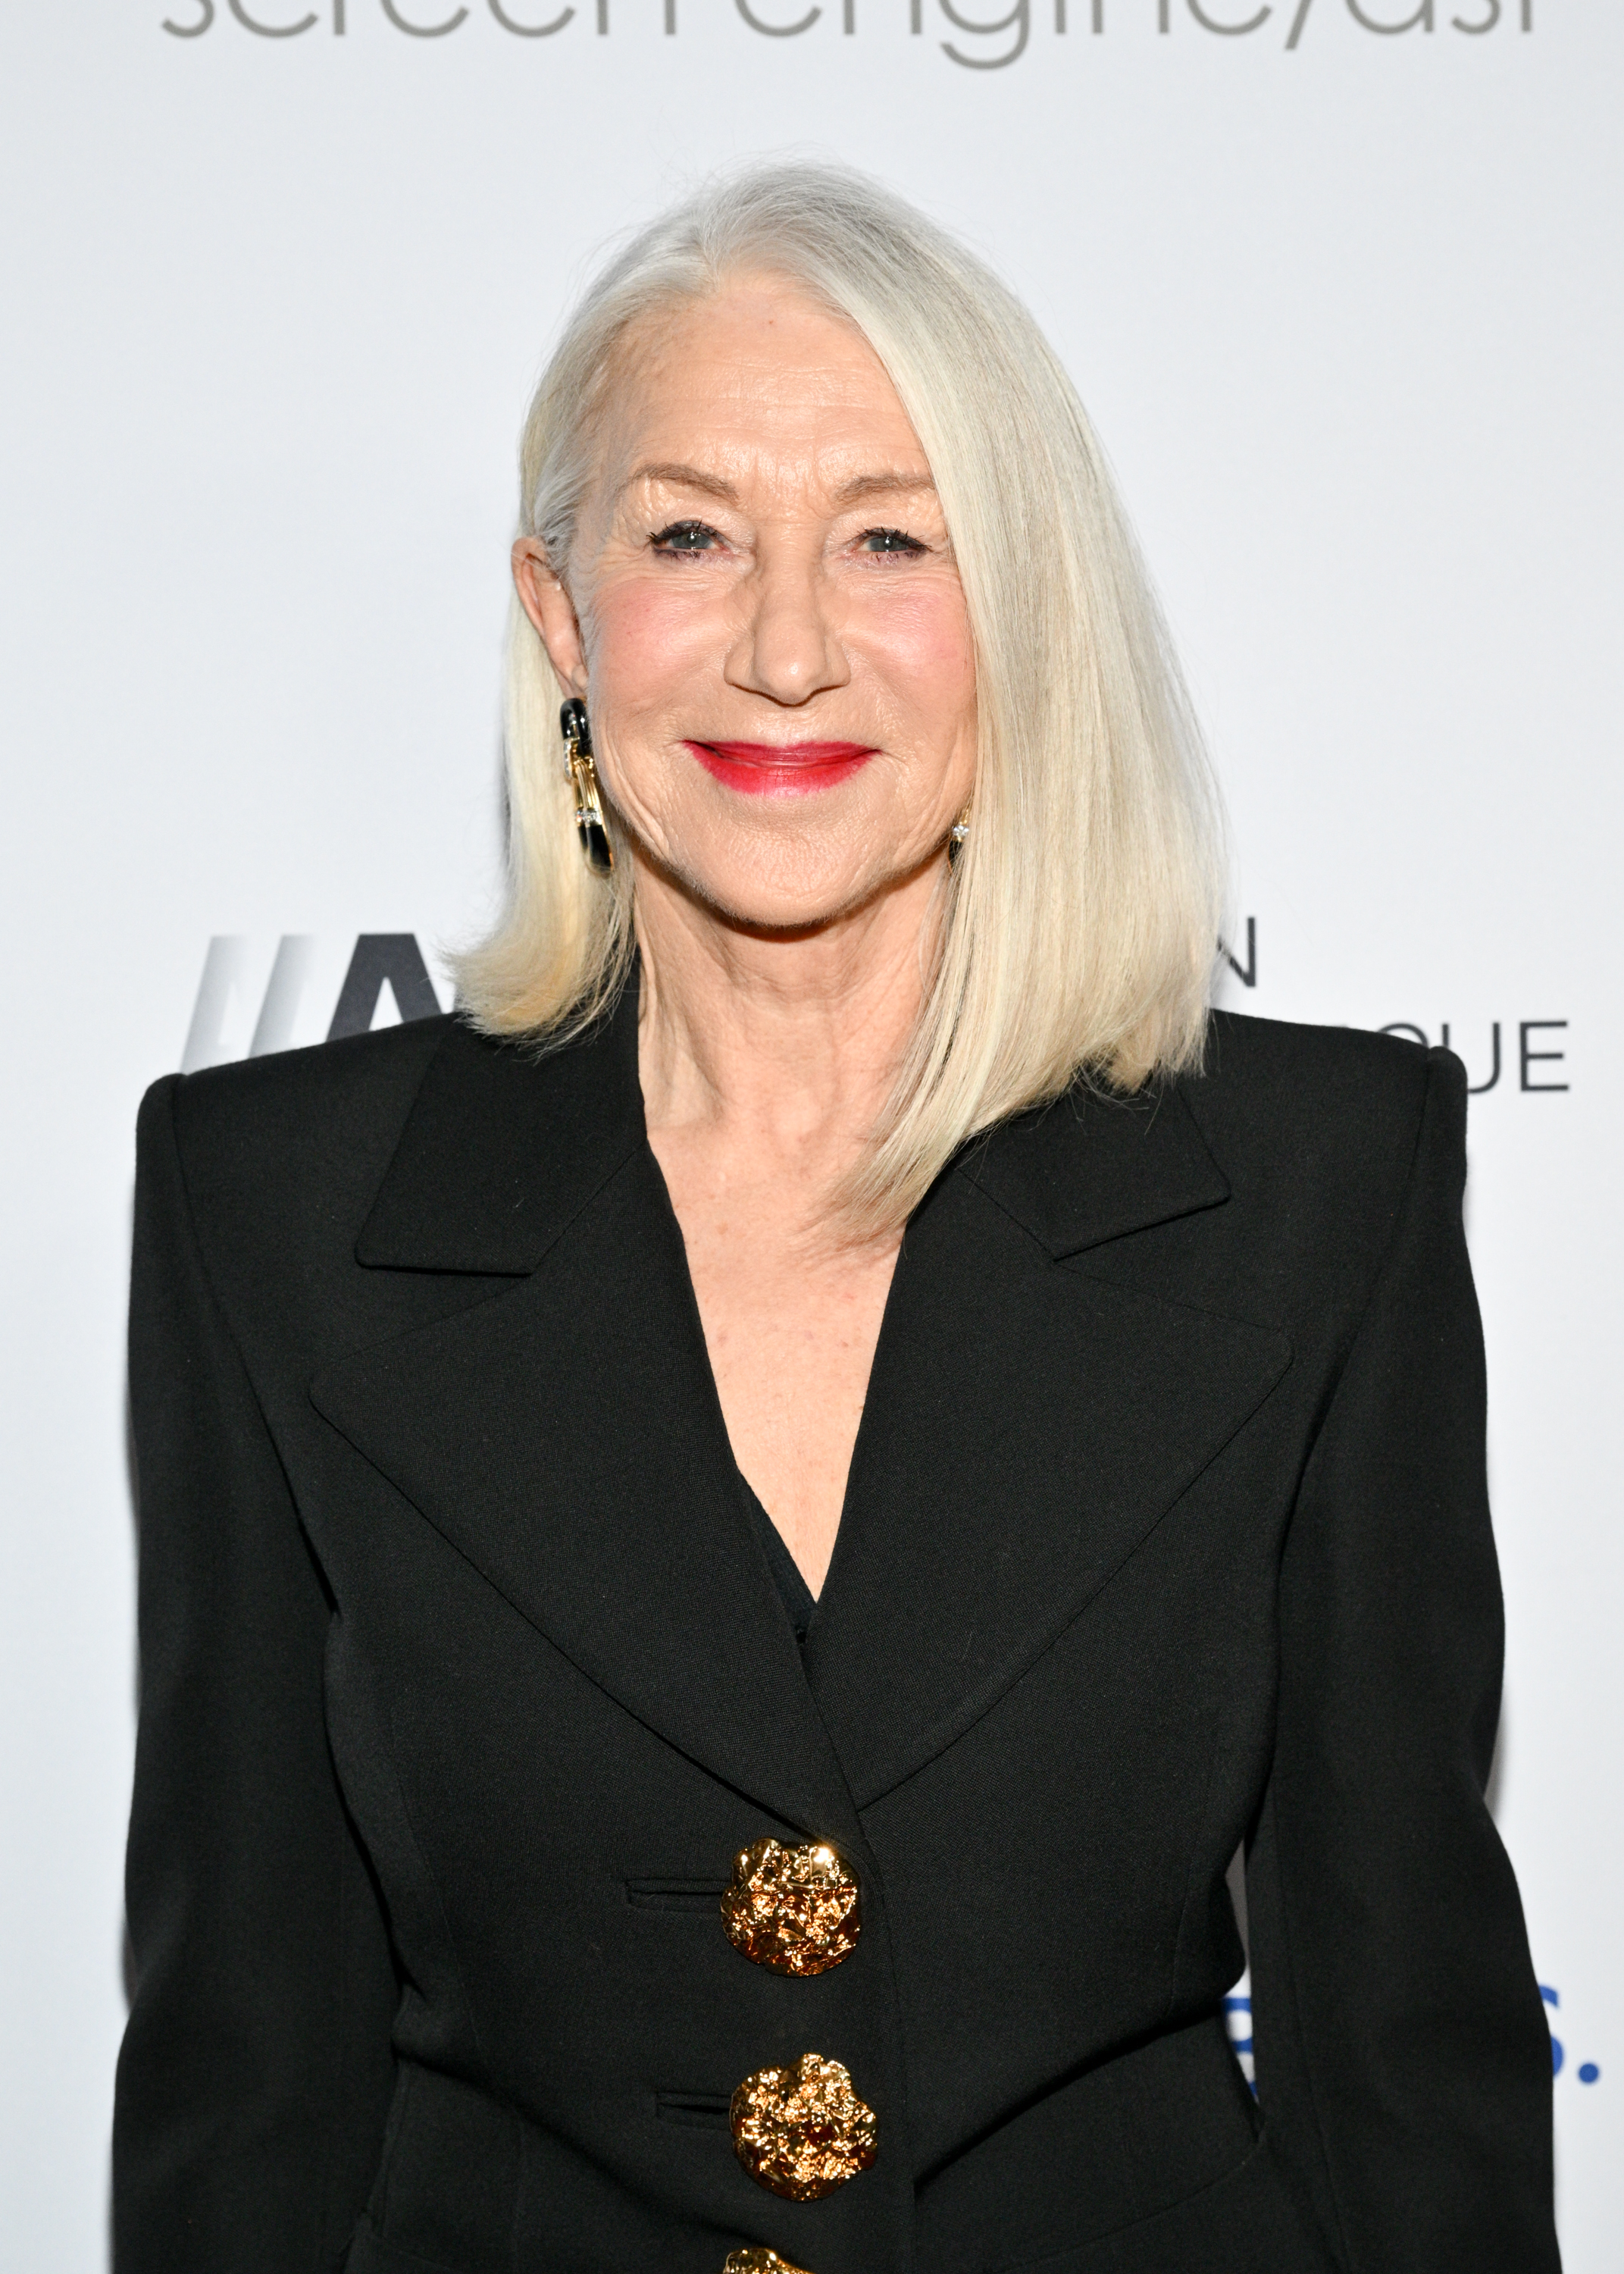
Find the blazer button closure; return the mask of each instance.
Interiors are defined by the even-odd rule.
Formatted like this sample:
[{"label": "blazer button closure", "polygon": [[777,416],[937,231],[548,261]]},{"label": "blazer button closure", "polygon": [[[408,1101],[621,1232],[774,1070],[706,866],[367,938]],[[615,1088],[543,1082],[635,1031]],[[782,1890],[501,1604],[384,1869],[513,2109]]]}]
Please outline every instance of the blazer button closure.
[{"label": "blazer button closure", "polygon": [[787,1849],[770,1837],[752,1844],[735,1857],[731,1882],[721,1897],[721,1918],[731,1942],[754,1962],[781,1975],[814,1977],[839,1964],[854,1948],[861,1930],[859,1879],[833,1848],[822,1842]]},{"label": "blazer button closure", "polygon": [[757,2184],[778,2195],[797,2202],[813,2201],[832,2192],[873,2165],[877,2150],[875,2112],[853,2093],[849,2071],[839,2062],[808,2052],[790,2067],[762,2068],[743,2080],[731,2097],[730,2120],[737,2157]]},{"label": "blazer button closure", "polygon": [[723,2274],[806,2274],[806,2270],[793,2266],[771,2248],[753,2247],[730,2252],[723,2269]]}]

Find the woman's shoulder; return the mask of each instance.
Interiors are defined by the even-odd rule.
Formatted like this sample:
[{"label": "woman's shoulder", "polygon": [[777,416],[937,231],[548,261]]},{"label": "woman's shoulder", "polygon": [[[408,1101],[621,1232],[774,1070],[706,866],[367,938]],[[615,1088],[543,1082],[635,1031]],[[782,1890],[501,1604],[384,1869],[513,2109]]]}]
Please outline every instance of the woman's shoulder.
[{"label": "woman's shoulder", "polygon": [[351,1243],[397,1147],[426,1073],[455,1022],[438,1016],[301,1050],[276,1053],[157,1081],[143,1099],[138,1131],[138,1185],[174,1179],[196,1234],[216,1260],[253,1257],[267,1242],[303,1249],[335,1235]]},{"label": "woman's shoulder", "polygon": [[1273,1120],[1349,1112],[1363,1123],[1413,1120],[1433,1083],[1447,1088],[1457,1073],[1464,1093],[1464,1070],[1451,1051],[1425,1047],[1406,1036],[1350,1027],[1301,1023],[1215,1010],[1210,1016],[1207,1047],[1201,1067],[1190,1082],[1190,1094]]},{"label": "woman's shoulder", "polygon": [[208,1256],[230,1275],[249,1279],[272,1257],[282,1280],[300,1260],[311,1282],[343,1263],[396,1262],[432,1271],[533,1269],[542,1227],[571,1205],[579,1186],[625,1156],[641,1126],[635,1074],[635,1016],[617,1016],[548,1051],[485,1035],[455,1014],[158,1082],[142,1106],[138,1182],[154,1189],[166,1179]]},{"label": "woman's shoulder", "polygon": [[1213,1014],[1203,1065],[1178,1086],[1207,1142],[1232,1179],[1335,1199],[1340,1214],[1364,1202],[1384,1211],[1411,1178],[1421,1148],[1463,1164],[1466,1091],[1465,1068],[1451,1052],[1393,1035],[1350,1028],[1301,1024],[1218,1011]]},{"label": "woman's shoulder", "polygon": [[346,1154],[371,1154],[396,1139],[430,1065],[456,1020],[439,1015],[330,1043],[230,1063],[189,1074],[169,1075],[153,1084],[142,1103],[142,1125],[168,1122],[187,1170],[275,1178],[278,1170],[335,1168]]}]

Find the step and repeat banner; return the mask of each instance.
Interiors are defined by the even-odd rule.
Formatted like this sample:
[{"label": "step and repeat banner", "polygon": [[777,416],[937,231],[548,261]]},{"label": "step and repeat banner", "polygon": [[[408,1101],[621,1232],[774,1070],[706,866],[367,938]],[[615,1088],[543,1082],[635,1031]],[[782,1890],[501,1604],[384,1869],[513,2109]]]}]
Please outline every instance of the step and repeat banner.
[{"label": "step and repeat banner", "polygon": [[1258,1014],[1387,1028],[1459,1050],[1473,1085],[1470,1223],[1491,1352],[1493,1484],[1507,1600],[1509,1669],[1493,1801],[1521,1878],[1553,2034],[1562,2229],[1574,2274],[1612,2274],[1624,2233],[1624,1972],[1618,1948],[1624,1561],[1616,1429],[1623,1272],[1620,975],[1624,457],[1617,229],[1624,201],[1624,11],[1605,0],[10,0],[0,25],[3,690],[6,764],[4,1510],[0,1543],[2,2258],[32,2274],[94,2274],[105,2264],[108,2104],[123,2007],[120,1866],[132,1729],[132,1540],[121,1352],[135,1105],[154,1076],[423,1015],[451,999],[441,956],[489,915],[499,862],[498,686],[518,424],[551,332],[599,246],[706,170],[743,154],[790,149],[854,160],[968,235],[1031,300],[1073,372],[1107,442],[1180,641],[1231,803],[1237,882],[1223,999]]}]

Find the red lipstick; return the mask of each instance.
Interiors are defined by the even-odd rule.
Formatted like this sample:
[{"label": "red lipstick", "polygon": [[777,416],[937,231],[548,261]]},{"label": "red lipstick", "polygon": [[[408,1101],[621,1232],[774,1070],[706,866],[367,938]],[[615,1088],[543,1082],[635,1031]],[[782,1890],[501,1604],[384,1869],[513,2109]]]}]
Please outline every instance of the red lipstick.
[{"label": "red lipstick", "polygon": [[798,795],[829,787],[848,778],[876,754],[874,747],[846,742],[810,741],[783,745],[742,742],[688,742],[685,746],[714,779],[748,795]]}]

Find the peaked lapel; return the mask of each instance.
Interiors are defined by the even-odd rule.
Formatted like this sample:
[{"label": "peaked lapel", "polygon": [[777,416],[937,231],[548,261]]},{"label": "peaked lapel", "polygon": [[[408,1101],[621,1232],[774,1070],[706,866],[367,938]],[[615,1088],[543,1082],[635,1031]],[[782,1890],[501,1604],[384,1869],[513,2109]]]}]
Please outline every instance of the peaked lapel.
[{"label": "peaked lapel", "polygon": [[1080,1082],[1055,1103],[1014,1119],[966,1152],[961,1171],[1057,1258],[1073,1255],[1124,1235],[1221,1205],[1229,1198],[1229,1185],[1202,1137],[1179,1084],[1157,1085],[1136,1096],[1103,1093]]},{"label": "peaked lapel", "polygon": [[1104,1283],[1068,1260],[1126,1232],[1223,1202],[1229,1190],[1177,1091],[1140,1106],[1071,1100],[1003,1130],[940,1181],[910,1226],[893,1281],[851,1471],[843,1521],[807,1658],[814,1690],[860,1807],[877,1799],[962,1734],[1079,1615],[1268,1395],[1290,1362],[1283,1336]]},{"label": "peaked lapel", "polygon": [[366,1266],[456,1273],[525,1276],[536,1270],[556,1239],[646,1141],[637,1071],[637,990],[633,983],[608,1018],[563,1049],[543,1056],[519,1046],[495,1043],[455,1019],[427,1069],[385,1178],[357,1242],[357,1260]]},{"label": "peaked lapel", "polygon": [[633,995],[603,1033],[538,1062],[455,1029],[425,1086],[357,1252],[374,1265],[524,1274],[519,1284],[462,1313],[328,1366],[312,1386],[315,1406],[512,1606],[592,1681],[666,1741],[782,1819],[814,1836],[851,1837],[852,1804],[740,1493],[674,1216],[642,1126]]}]

